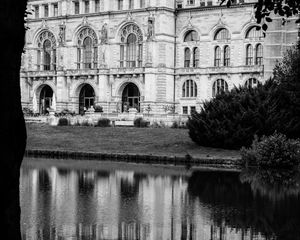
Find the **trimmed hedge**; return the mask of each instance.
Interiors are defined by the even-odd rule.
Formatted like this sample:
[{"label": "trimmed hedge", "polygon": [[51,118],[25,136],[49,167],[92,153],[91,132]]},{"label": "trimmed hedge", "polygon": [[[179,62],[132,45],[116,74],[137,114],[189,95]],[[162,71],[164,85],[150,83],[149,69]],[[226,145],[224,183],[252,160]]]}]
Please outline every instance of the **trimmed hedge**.
[{"label": "trimmed hedge", "polygon": [[59,118],[58,122],[58,126],[68,126],[69,124],[69,122],[67,118]]},{"label": "trimmed hedge", "polygon": [[149,126],[149,122],[148,122],[142,118],[138,118],[134,120],[134,126],[140,128],[144,128]]},{"label": "trimmed hedge", "polygon": [[96,127],[110,127],[110,120],[106,118],[102,118],[100,119],[99,119],[96,125]]}]

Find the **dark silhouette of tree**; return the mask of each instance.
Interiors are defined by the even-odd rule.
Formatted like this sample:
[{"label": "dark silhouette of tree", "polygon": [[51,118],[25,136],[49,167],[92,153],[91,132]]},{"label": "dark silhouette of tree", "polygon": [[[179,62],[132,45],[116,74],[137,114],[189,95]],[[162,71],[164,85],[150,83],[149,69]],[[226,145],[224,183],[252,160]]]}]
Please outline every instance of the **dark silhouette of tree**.
[{"label": "dark silhouette of tree", "polygon": [[[287,20],[285,19],[294,16],[300,13],[300,1],[298,0],[258,0],[254,7],[255,9],[255,18],[257,19],[257,23],[261,25],[264,32],[268,29],[267,23],[272,22],[272,18],[271,15],[272,13],[277,14],[282,17],[283,24]],[[222,4],[226,3],[227,7],[229,7],[236,1],[234,0],[222,0],[221,3]],[[296,22],[296,23],[300,23],[300,17]]]},{"label": "dark silhouette of tree", "polygon": [[1,49],[0,54],[1,61],[0,68],[0,79],[1,83],[0,92],[1,111],[0,124],[1,150],[1,165],[2,169],[1,178],[1,189],[2,211],[1,216],[4,220],[3,227],[1,234],[5,239],[16,240],[21,240],[20,223],[19,183],[20,167],[23,158],[26,142],[26,130],[21,105],[20,82],[19,74],[21,62],[21,55],[23,50],[25,33],[24,22],[24,17],[27,1],[25,0],[2,0],[0,6]]}]

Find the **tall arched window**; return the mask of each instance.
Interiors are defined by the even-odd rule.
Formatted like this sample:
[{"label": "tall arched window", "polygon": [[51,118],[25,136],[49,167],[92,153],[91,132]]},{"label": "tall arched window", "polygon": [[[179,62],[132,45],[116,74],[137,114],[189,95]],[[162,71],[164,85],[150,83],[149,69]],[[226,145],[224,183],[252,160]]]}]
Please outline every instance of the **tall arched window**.
[{"label": "tall arched window", "polygon": [[246,48],[246,65],[253,65],[253,48],[251,44],[248,44]]},{"label": "tall arched window", "polygon": [[137,25],[133,24],[130,24],[126,26],[121,30],[121,35],[120,56],[120,67],[124,67],[126,61],[126,67],[131,67],[129,68],[138,67],[142,67],[143,51],[143,37],[142,33],[140,29]]},{"label": "tall arched window", "polygon": [[224,66],[229,66],[230,64],[230,48],[227,44],[224,48]]},{"label": "tall arched window", "polygon": [[251,78],[249,79],[245,82],[245,86],[249,88],[252,88],[257,87],[258,83],[258,80],[255,78]]},{"label": "tall arched window", "polygon": [[50,70],[51,66],[51,44],[50,39],[49,41],[48,39],[44,41],[43,45],[44,61],[43,60],[44,64],[44,70]]},{"label": "tall arched window", "polygon": [[190,49],[189,48],[185,48],[184,55],[184,67],[190,67],[190,60],[191,56]]},{"label": "tall arched window", "polygon": [[197,41],[198,39],[198,33],[196,31],[192,30],[191,30],[187,32],[184,38],[184,42]]},{"label": "tall arched window", "polygon": [[227,92],[228,90],[228,85],[226,81],[222,79],[219,79],[215,81],[213,85],[212,94],[214,98],[217,94],[219,94],[223,92]]},{"label": "tall arched window", "polygon": [[51,70],[55,70],[56,68],[56,41],[54,36],[51,32],[47,31],[44,31],[38,36],[37,41],[38,50],[37,51],[37,66],[38,70],[44,70],[46,71]]},{"label": "tall arched window", "polygon": [[193,67],[199,67],[199,65],[200,53],[199,48],[195,47],[193,50]]},{"label": "tall arched window", "polygon": [[78,40],[77,45],[78,43],[77,54],[77,68],[85,68],[89,69],[93,68],[97,68],[97,61],[98,56],[97,52],[98,50],[97,46],[98,42],[96,34],[91,28],[87,27],[81,30],[78,34]]},{"label": "tall arched window", "polygon": [[230,35],[228,30],[224,28],[221,28],[221,29],[217,31],[214,37],[214,40],[226,40],[230,39]]},{"label": "tall arched window", "polygon": [[131,67],[136,67],[136,63],[137,57],[136,59],[137,51],[137,43],[136,45],[137,40],[136,35],[132,33],[127,37],[127,46],[126,44],[127,50],[126,54],[127,62],[127,67],[133,68]]},{"label": "tall arched window", "polygon": [[214,66],[219,67],[221,62],[221,50],[219,46],[218,45],[215,49],[214,60]]},{"label": "tall arched window", "polygon": [[195,81],[191,80],[186,80],[183,85],[182,88],[182,97],[186,98],[191,97],[197,97],[197,85]]},{"label": "tall arched window", "polygon": [[255,64],[258,65],[263,65],[263,48],[262,44],[258,44],[256,47],[256,53]]},{"label": "tall arched window", "polygon": [[86,37],[83,42],[83,60],[84,68],[86,68],[91,69],[92,67],[93,56],[92,55],[92,39],[90,37]]}]

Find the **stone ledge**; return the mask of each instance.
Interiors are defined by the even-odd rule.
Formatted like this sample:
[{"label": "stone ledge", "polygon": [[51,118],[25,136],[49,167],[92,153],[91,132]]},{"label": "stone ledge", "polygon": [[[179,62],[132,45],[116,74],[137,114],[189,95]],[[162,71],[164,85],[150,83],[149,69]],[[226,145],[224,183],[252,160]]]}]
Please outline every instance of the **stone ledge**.
[{"label": "stone ledge", "polygon": [[114,161],[119,162],[143,163],[144,164],[163,164],[176,165],[190,167],[202,166],[222,168],[238,168],[242,167],[241,159],[237,158],[228,159],[210,158],[194,158],[174,156],[143,155],[136,154],[108,153],[83,152],[67,151],[36,150],[29,150],[31,149],[25,151],[25,157],[41,157],[63,159],[88,160]]}]

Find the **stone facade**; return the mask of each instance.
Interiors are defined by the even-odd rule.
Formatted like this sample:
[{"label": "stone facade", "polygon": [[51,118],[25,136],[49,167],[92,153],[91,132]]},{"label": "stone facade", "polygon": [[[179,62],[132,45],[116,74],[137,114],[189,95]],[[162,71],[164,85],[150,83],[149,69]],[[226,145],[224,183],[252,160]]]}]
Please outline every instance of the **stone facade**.
[{"label": "stone facade", "polygon": [[230,89],[236,86],[246,84],[255,85],[258,81],[262,82],[271,76],[273,67],[277,60],[281,59],[286,49],[297,41],[298,28],[293,17],[285,25],[281,25],[281,19],[275,16],[264,38],[255,28],[256,24],[253,11],[254,3],[248,0],[239,1],[229,9],[212,0],[184,0],[180,1],[170,0],[85,0],[28,0],[28,10],[33,14],[28,16],[25,52],[22,59],[21,80],[22,101],[23,107],[31,108],[36,112],[45,112],[48,107],[55,106],[57,112],[67,109],[78,113],[94,105],[102,106],[104,112],[122,112],[134,107],[143,113],[161,114],[167,112],[175,112],[181,114],[188,114],[194,110],[200,110],[203,101],[208,100],[220,91]]}]

